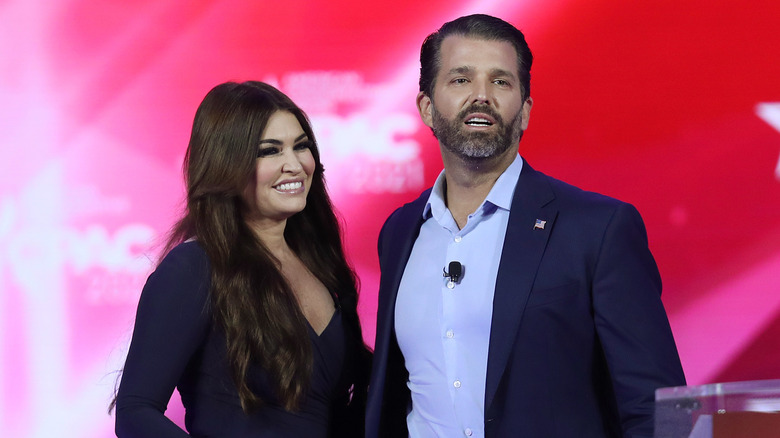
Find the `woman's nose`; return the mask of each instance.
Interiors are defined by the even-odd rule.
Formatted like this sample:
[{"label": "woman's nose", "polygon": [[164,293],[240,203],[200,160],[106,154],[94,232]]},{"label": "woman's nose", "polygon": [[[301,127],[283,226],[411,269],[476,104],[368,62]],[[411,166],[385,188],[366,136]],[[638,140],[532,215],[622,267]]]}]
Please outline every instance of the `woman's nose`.
[{"label": "woman's nose", "polygon": [[282,169],[283,172],[296,173],[302,171],[302,165],[300,161],[294,151],[291,150],[284,153],[284,163]]}]

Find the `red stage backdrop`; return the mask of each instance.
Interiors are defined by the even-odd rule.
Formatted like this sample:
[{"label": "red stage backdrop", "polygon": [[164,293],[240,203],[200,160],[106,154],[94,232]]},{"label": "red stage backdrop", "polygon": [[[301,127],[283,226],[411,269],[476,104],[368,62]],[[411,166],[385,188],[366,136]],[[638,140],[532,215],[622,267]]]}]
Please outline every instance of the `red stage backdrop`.
[{"label": "red stage backdrop", "polygon": [[[348,254],[361,279],[361,314],[368,344],[373,344],[378,273],[375,245],[379,228],[389,212],[431,184],[441,168],[437,144],[416,113],[419,44],[443,22],[468,13],[483,12],[506,18],[524,31],[535,54],[532,94],[536,103],[520,152],[534,167],[582,187],[633,202],[645,218],[652,248],[664,279],[664,299],[690,384],[780,377],[780,161],[780,64],[778,60],[780,3],[775,0],[734,1],[690,0],[628,2],[615,0],[343,1],[136,0],[128,2],[0,0],[0,437],[112,437],[113,419],[105,413],[130,337],[138,294],[158,255],[160,239],[179,214],[184,193],[180,167],[196,105],[211,87],[227,80],[261,79],[279,87],[309,112],[321,146],[329,187],[345,224]],[[176,395],[168,413],[179,422],[183,414]]]}]

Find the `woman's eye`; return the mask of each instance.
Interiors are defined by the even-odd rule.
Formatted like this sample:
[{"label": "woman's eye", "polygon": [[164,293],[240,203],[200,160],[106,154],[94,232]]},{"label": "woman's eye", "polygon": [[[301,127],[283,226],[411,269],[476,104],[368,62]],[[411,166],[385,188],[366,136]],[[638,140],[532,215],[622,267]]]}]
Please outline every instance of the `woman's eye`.
[{"label": "woman's eye", "polygon": [[258,150],[257,157],[265,157],[273,155],[277,153],[278,153],[278,148],[274,147],[264,147],[266,148],[261,148]]},{"label": "woman's eye", "polygon": [[297,150],[301,150],[310,149],[313,147],[313,143],[310,141],[306,141],[295,144],[294,149]]}]

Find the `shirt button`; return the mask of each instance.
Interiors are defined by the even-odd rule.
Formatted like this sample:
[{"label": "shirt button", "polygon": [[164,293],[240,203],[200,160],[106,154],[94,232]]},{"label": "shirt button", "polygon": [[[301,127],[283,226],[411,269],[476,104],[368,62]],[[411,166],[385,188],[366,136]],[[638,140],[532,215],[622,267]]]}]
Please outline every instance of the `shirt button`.
[{"label": "shirt button", "polygon": [[454,387],[456,388],[460,388],[461,386],[461,382],[459,380],[455,380],[453,384]]},{"label": "shirt button", "polygon": [[473,431],[469,428],[466,428],[464,431],[465,435],[467,436],[471,436],[473,435]]},{"label": "shirt button", "polygon": [[462,241],[462,236],[456,236],[454,239],[455,242],[458,243]]},{"label": "shirt button", "polygon": [[453,330],[448,330],[446,333],[446,337],[452,339],[454,337],[454,333]]}]

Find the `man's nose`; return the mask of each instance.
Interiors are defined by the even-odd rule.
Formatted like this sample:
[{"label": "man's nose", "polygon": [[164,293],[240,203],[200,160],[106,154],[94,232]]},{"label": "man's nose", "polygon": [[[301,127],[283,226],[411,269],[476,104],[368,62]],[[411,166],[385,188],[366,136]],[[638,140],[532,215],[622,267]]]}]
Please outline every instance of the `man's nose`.
[{"label": "man's nose", "polygon": [[472,103],[492,104],[492,94],[490,84],[488,81],[476,81],[472,83],[474,84],[472,99]]}]

